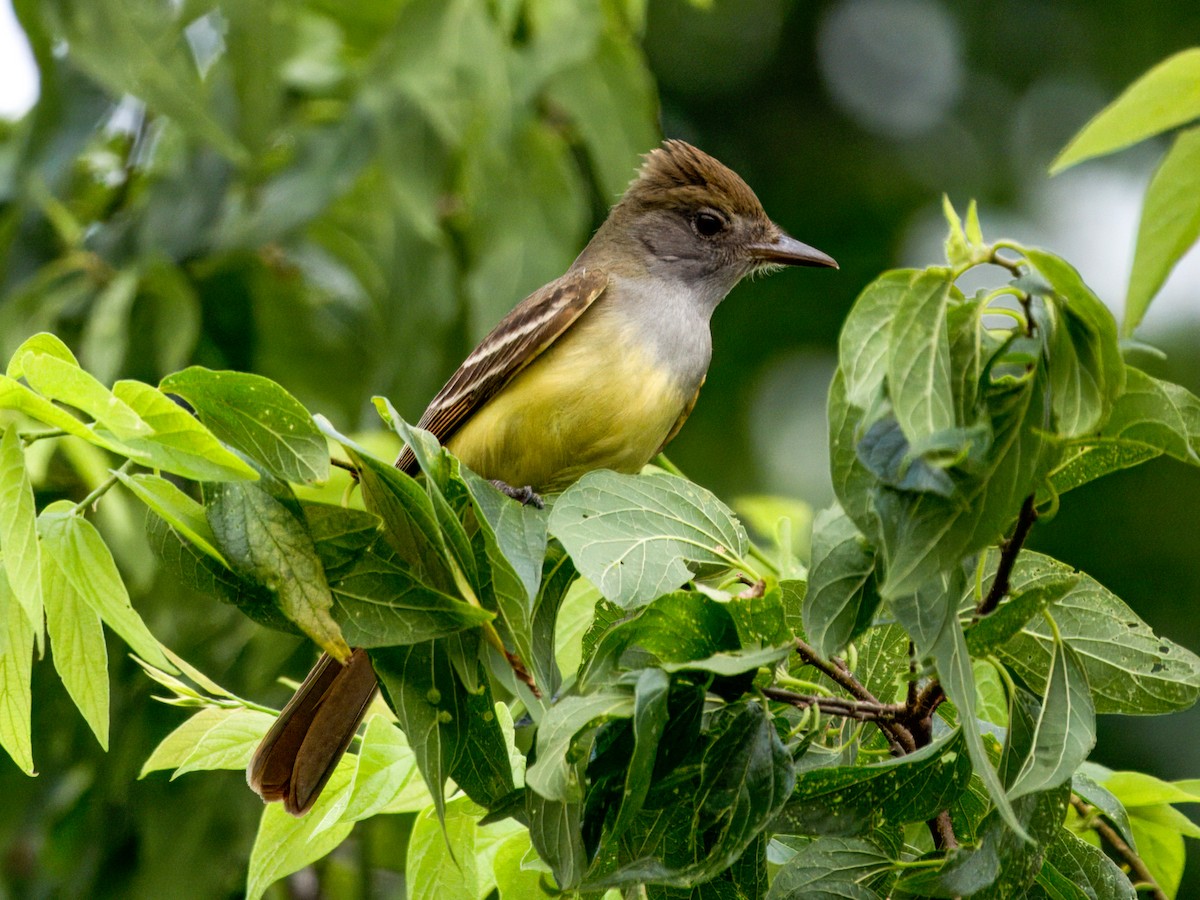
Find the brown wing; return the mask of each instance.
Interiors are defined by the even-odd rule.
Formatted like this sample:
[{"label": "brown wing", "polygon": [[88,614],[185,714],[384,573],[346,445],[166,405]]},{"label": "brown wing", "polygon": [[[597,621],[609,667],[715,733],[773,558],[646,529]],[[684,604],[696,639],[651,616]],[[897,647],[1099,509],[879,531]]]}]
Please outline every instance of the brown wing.
[{"label": "brown wing", "polygon": [[[535,292],[520,303],[480,342],[431,402],[418,423],[418,427],[432,432],[442,444],[453,435],[471,414],[497,393],[519,372],[557,339],[601,295],[609,280],[602,271],[581,269],[569,272]],[[417,471],[416,459],[406,446],[394,465],[412,475]]]}]

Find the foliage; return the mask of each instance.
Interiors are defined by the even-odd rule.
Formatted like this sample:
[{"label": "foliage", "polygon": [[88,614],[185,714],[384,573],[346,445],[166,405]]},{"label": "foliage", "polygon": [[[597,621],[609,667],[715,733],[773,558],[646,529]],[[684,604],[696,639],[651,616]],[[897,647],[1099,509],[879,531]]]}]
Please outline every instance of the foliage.
[{"label": "foliage", "polygon": [[[1182,869],[1180,803],[1196,801],[1195,787],[1090,767],[1096,712],[1139,714],[1184,710],[1200,695],[1200,657],[1154,634],[1126,604],[1089,577],[1021,547],[1030,528],[1074,487],[1161,454],[1200,464],[1200,399],[1124,363],[1113,318],[1067,262],[1045,250],[984,241],[972,205],[963,224],[948,206],[947,265],[886,273],[864,290],[846,325],[829,407],[837,505],[816,518],[811,572],[797,566],[790,541],[757,545],[722,501],[678,475],[592,473],[538,510],[509,501],[379,400],[382,420],[415,450],[423,475],[414,480],[266,378],[195,366],[161,379],[112,381],[113,349],[97,336],[82,368],[64,341],[42,332],[16,346],[0,386],[0,545],[3,549],[0,743],[21,768],[32,773],[30,662],[48,640],[63,685],[102,745],[108,742],[107,626],[124,640],[177,706],[198,708],[148,759],[142,773],[243,768],[271,712],[233,695],[160,645],[134,608],[103,536],[87,515],[126,491],[147,507],[150,538],[168,571],[272,628],[302,632],[337,656],[350,645],[368,646],[386,698],[306,819],[265,808],[246,881],[250,897],[334,849],[360,823],[377,816],[410,816],[407,871],[412,896],[533,897],[568,891],[598,894],[644,885],[648,897],[1133,896],[1131,880],[1097,845],[1171,896]],[[161,279],[178,287],[238,256],[305,220],[290,203],[339,204],[296,188],[294,166],[257,173],[286,98],[259,98],[251,70],[229,74],[256,106],[233,130],[194,98],[204,93],[185,62],[147,47],[178,46],[184,18],[147,23],[105,3],[46,7],[59,30],[86,39],[88,15],[107,17],[121,54],[161,76],[138,93],[184,145],[224,172],[213,217],[166,254],[165,274],[99,270],[87,244],[109,228],[147,230],[112,242],[169,239],[147,209],[114,224],[47,205],[70,266],[49,258],[8,313],[26,324],[75,303],[87,307],[81,348]],[[446,27],[495,40],[505,7],[417,2],[393,32],[369,19],[356,22],[362,71],[371,72],[376,41],[404,42],[405,123],[446,146],[495,123],[427,78],[420,45]],[[34,494],[38,448],[80,445],[102,452],[112,471],[76,502]],[[364,132],[324,135],[316,125],[300,158],[322,160],[315,183],[354,193],[406,176],[369,164],[335,179]],[[543,120],[528,83],[520,121],[556,149],[533,168],[563,171],[569,144]],[[121,87],[128,71],[86,40],[71,52],[96,82]],[[561,78],[552,92],[574,114],[585,147],[591,89]],[[230,60],[244,47],[243,65],[282,65],[287,53],[265,54],[230,20]],[[969,271],[1007,272],[995,287],[966,297],[956,282]],[[435,248],[444,223],[412,220],[397,226]],[[445,252],[487,253],[453,225],[459,243]],[[461,45],[460,66],[495,58]],[[628,51],[605,31],[597,53]],[[369,103],[371,78],[343,72],[358,88]],[[63,276],[75,286],[42,310]],[[623,167],[593,148],[601,172]],[[608,28],[626,13],[604,6]]]}]

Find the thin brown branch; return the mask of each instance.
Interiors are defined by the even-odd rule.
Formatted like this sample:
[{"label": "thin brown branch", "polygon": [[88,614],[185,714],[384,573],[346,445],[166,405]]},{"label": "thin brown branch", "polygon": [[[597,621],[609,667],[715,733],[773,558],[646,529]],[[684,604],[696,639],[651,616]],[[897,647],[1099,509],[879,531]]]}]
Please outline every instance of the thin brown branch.
[{"label": "thin brown branch", "polygon": [[[795,638],[795,644],[798,654],[805,663],[811,665],[849,693],[859,702],[881,706],[880,702],[854,675],[842,660],[835,658],[828,660],[823,657],[810,645],[801,638]],[[876,722],[889,742],[893,755],[901,756],[916,750],[917,744],[908,728],[897,720]]]},{"label": "thin brown branch", "polygon": [[1071,804],[1085,821],[1088,827],[1095,831],[1129,867],[1130,871],[1135,875],[1141,884],[1149,888],[1152,900],[1167,900],[1167,895],[1161,888],[1141,857],[1131,848],[1111,825],[1099,816],[1099,811],[1074,793],[1071,797]]},{"label": "thin brown branch", "polygon": [[977,621],[994,610],[1009,591],[1011,575],[1018,556],[1033,525],[1038,517],[1034,502],[1035,496],[1031,494],[1024,500],[1012,535],[1001,543],[1001,554],[994,580],[988,594],[979,602],[971,622]]},{"label": "thin brown branch", "polygon": [[817,695],[800,694],[776,687],[766,687],[762,690],[766,697],[794,706],[800,710],[815,706],[821,713],[868,722],[890,722],[903,712],[903,707],[898,704],[888,704]]}]

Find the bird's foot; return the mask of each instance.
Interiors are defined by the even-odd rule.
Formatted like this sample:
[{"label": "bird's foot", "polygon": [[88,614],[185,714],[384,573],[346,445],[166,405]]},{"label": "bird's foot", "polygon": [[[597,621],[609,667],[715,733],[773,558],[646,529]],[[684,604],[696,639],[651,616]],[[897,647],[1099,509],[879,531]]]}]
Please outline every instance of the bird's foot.
[{"label": "bird's foot", "polygon": [[544,503],[541,497],[528,485],[521,487],[515,487],[499,479],[492,479],[491,484],[508,497],[517,501],[526,506],[533,506],[538,509],[544,509]]}]

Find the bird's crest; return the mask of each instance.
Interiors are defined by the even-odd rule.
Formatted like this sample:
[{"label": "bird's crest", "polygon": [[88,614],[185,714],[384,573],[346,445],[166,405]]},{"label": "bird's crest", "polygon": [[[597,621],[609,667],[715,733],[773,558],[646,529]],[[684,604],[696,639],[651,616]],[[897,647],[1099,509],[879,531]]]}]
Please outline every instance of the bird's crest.
[{"label": "bird's crest", "polygon": [[766,216],[755,194],[742,178],[719,161],[682,140],[667,140],[659,147],[647,154],[637,176],[631,184],[625,199],[639,205],[656,206],[692,203],[699,205],[715,204],[730,213],[746,216]]}]

